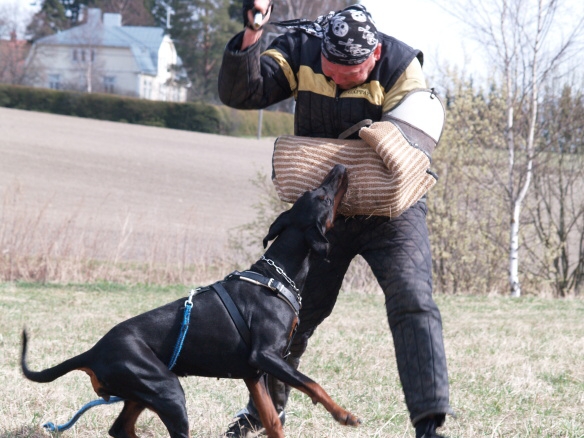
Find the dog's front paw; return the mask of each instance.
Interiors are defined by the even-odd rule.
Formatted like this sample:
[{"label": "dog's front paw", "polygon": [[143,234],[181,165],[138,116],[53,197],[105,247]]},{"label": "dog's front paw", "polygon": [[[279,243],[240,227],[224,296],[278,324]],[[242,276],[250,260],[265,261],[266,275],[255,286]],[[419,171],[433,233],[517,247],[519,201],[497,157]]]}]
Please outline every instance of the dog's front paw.
[{"label": "dog's front paw", "polygon": [[362,423],[360,419],[349,412],[346,413],[348,414],[346,418],[345,425],[354,426],[358,426]]},{"label": "dog's front paw", "polygon": [[361,424],[361,420],[348,411],[344,411],[342,415],[336,416],[335,418],[339,423],[343,425],[354,426],[358,426]]}]

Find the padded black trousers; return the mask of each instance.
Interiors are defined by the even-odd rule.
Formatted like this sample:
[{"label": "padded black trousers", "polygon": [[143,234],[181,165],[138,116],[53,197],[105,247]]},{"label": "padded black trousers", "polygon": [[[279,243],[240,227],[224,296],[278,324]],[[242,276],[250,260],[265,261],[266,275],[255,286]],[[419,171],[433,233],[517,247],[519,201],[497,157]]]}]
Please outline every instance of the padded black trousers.
[{"label": "padded black trousers", "polygon": [[[412,424],[429,415],[451,413],[449,402],[449,386],[445,353],[443,343],[441,315],[432,297],[432,265],[426,218],[427,206],[422,200],[396,218],[372,216],[338,217],[333,228],[326,234],[331,246],[328,259],[313,263],[302,294],[303,298],[299,327],[292,344],[288,360],[297,368],[301,356],[307,348],[308,340],[320,323],[332,312],[345,274],[352,259],[360,254],[370,266],[385,295],[385,304],[389,325],[393,338],[398,369]],[[268,387],[277,410],[284,410],[290,390],[283,383],[268,377]],[[255,410],[250,400],[248,410],[253,414]]]}]

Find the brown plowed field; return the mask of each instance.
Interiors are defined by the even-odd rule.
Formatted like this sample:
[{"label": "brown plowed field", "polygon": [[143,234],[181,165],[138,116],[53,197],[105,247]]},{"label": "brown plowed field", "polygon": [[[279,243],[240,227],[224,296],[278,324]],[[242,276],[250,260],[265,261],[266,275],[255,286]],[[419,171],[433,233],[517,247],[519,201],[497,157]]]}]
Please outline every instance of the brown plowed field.
[{"label": "brown plowed field", "polygon": [[[114,245],[121,245],[128,236],[149,236],[162,242],[188,235],[188,242],[212,252],[222,252],[227,240],[228,230],[251,221],[255,214],[252,205],[257,201],[258,189],[250,183],[258,171],[270,175],[273,139],[244,139],[143,126],[0,108],[0,192],[2,196],[0,219],[4,222],[36,217],[43,228],[53,230],[71,223],[76,232],[89,236],[93,233],[100,239],[112,238]],[[131,259],[135,254],[125,253]]]}]

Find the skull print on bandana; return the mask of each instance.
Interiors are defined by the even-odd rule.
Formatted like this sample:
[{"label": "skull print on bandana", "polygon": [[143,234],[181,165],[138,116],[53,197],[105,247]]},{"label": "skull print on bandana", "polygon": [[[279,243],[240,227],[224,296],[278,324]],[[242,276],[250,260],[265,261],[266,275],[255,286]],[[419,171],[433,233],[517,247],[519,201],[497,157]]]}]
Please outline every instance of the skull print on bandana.
[{"label": "skull print on bandana", "polygon": [[316,36],[322,39],[322,53],[327,60],[333,63],[343,65],[355,65],[360,64],[370,57],[378,44],[377,31],[376,27],[371,16],[364,6],[356,4],[340,11],[318,17],[316,21],[300,20],[292,20],[272,23],[289,28],[302,30],[308,34]]},{"label": "skull print on bandana", "polygon": [[347,23],[345,22],[345,18],[343,17],[334,17],[330,24],[329,25],[334,35],[340,38],[346,36],[349,31],[349,27]]}]

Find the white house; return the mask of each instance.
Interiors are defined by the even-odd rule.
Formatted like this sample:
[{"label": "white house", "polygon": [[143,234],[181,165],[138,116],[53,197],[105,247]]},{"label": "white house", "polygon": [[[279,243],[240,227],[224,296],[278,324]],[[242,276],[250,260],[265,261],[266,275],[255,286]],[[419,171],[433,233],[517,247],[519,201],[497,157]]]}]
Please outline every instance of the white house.
[{"label": "white house", "polygon": [[33,44],[27,59],[27,69],[30,85],[38,87],[119,94],[153,100],[182,102],[186,100],[189,82],[179,57],[172,41],[162,28],[151,27],[121,26],[121,14],[104,13],[102,21],[102,13],[100,9],[87,9],[87,23],[38,40]]}]

